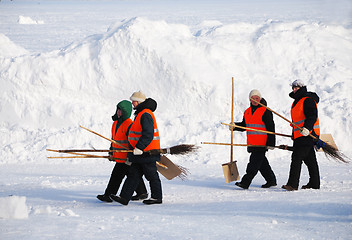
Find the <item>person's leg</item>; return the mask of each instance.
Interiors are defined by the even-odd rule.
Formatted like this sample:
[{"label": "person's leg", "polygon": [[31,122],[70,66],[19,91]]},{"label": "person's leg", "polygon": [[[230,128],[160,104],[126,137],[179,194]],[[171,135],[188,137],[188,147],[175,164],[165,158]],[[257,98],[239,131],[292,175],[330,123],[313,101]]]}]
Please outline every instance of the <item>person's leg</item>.
[{"label": "person's leg", "polygon": [[123,179],[127,174],[129,166],[123,163],[116,163],[112,172],[111,175],[110,179],[104,194],[105,195],[110,196],[108,195],[112,194],[116,195]]},{"label": "person's leg", "polygon": [[301,172],[302,163],[306,156],[309,149],[306,148],[308,147],[295,147],[292,154],[291,158],[291,162],[290,169],[289,178],[286,185],[290,186],[291,187],[295,190],[297,190],[299,185],[299,181]]},{"label": "person's leg", "polygon": [[158,174],[157,169],[155,162],[151,162],[153,163],[147,163],[143,164],[143,171],[144,175],[149,182],[150,184],[151,194],[151,198],[154,199],[162,200],[162,190],[161,181]]},{"label": "person's leg", "polygon": [[262,185],[263,188],[271,187],[272,186],[276,186],[277,184],[276,177],[270,165],[268,160],[265,155],[265,151],[264,153],[262,163],[262,164],[259,170],[262,175],[266,181],[266,184]]},{"label": "person's leg", "polygon": [[141,178],[136,190],[135,189],[136,194],[133,196],[132,196],[131,200],[134,201],[146,199],[148,197],[148,193],[144,182],[143,178]]},{"label": "person's leg", "polygon": [[311,148],[308,155],[307,156],[304,160],[304,162],[306,165],[308,169],[309,175],[309,181],[307,185],[301,187],[304,189],[307,188],[319,189],[320,187],[320,178],[319,169],[315,153],[314,147],[311,147]]},{"label": "person's leg", "polygon": [[138,185],[139,184],[143,174],[141,164],[136,163],[132,163],[130,167],[128,172],[127,177],[124,183],[119,197],[115,198],[112,194],[111,196],[114,200],[119,202],[125,205],[127,205],[130,200],[131,200],[133,193],[136,189]]},{"label": "person's leg", "polygon": [[242,178],[240,182],[240,187],[244,188],[248,188],[251,183],[253,179],[256,175],[262,163],[262,152],[252,152],[249,159],[249,163],[247,164],[246,173]]}]

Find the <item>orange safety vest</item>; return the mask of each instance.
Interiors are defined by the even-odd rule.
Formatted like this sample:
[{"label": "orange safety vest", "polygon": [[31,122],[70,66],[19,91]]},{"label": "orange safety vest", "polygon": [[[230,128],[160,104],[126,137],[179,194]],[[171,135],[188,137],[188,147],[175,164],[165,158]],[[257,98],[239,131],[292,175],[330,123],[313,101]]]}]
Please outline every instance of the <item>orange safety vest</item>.
[{"label": "orange safety vest", "polygon": [[151,142],[143,151],[148,151],[154,149],[160,149],[160,142],[159,129],[158,131],[156,120],[154,115],[152,111],[148,109],[144,109],[138,114],[133,122],[129,132],[128,139],[130,145],[134,148],[142,135],[142,127],[140,122],[141,118],[141,116],[145,113],[147,113],[151,115],[153,119],[154,131],[154,136],[152,141]]},{"label": "orange safety vest", "polygon": [[[262,117],[266,109],[267,108],[261,107],[257,108],[252,116],[251,106],[245,111],[244,115],[245,123],[246,123],[246,127],[252,128],[260,130],[265,130],[266,132],[266,127],[264,122],[262,121]],[[267,134],[262,132],[258,132],[250,130],[246,130],[247,134],[247,144],[252,145],[266,145],[267,139]]]},{"label": "orange safety vest", "polygon": [[[305,97],[301,99],[300,99],[294,107],[292,103],[291,110],[291,114],[292,122],[296,125],[302,128],[306,119],[303,109],[304,100],[309,97]],[[320,134],[320,129],[319,122],[319,118],[317,118],[312,131],[310,131],[311,134],[313,130],[318,137]],[[294,139],[296,139],[303,136],[300,132],[300,129],[295,127],[292,124],[293,130]]]},{"label": "orange safety vest", "polygon": [[[114,121],[112,128],[112,139],[114,140],[126,148],[122,148],[122,147],[114,143],[112,143],[112,150],[124,150],[129,149],[129,147],[127,135],[127,131],[128,127],[132,124],[132,120],[128,117],[116,130],[117,125],[117,121]],[[126,161],[127,157],[127,152],[113,152],[113,156],[116,163],[117,162],[123,163]]]}]

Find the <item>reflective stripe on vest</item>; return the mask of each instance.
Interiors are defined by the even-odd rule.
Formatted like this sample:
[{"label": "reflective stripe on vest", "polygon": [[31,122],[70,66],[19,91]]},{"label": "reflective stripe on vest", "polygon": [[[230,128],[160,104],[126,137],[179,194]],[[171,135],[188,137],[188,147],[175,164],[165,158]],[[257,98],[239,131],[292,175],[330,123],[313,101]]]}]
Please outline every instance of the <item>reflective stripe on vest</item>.
[{"label": "reflective stripe on vest", "polygon": [[[303,107],[303,106],[305,99],[309,97],[305,97],[301,99],[300,99],[294,107],[291,106],[291,114],[292,122],[299,127],[303,128],[306,118],[304,114]],[[314,132],[318,137],[320,134],[319,118],[318,117],[313,127],[313,131],[310,131],[311,134],[314,130]],[[293,131],[294,139],[304,136],[300,133],[300,129],[291,125],[293,127]],[[318,107],[317,110],[318,112]]]},{"label": "reflective stripe on vest", "polygon": [[142,135],[142,127],[140,122],[141,120],[141,116],[145,113],[147,113],[151,115],[153,120],[154,130],[154,134],[153,138],[151,142],[143,151],[148,151],[154,149],[160,149],[160,142],[159,129],[158,131],[156,120],[154,115],[152,111],[148,109],[144,109],[139,113],[138,114],[133,122],[128,135],[128,140],[131,146],[134,148]]},{"label": "reflective stripe on vest", "polygon": [[[116,130],[117,122],[117,121],[114,122],[112,128],[112,139],[114,140],[126,148],[122,148],[122,147],[114,143],[112,143],[112,150],[124,150],[129,148],[129,144],[127,136],[127,131],[128,127],[132,124],[132,120],[128,117]],[[127,152],[113,152],[113,156],[115,161],[118,162],[125,162],[127,158]]]},{"label": "reflective stripe on vest", "polygon": [[[253,115],[252,114],[251,108],[250,107],[245,111],[244,115],[245,123],[246,123],[246,127],[252,128],[260,130],[266,130],[266,126],[262,120],[263,115],[266,109],[264,107],[260,107],[256,109]],[[267,139],[267,134],[262,132],[258,132],[250,130],[246,130],[247,136],[247,144],[254,145],[266,145]]]}]

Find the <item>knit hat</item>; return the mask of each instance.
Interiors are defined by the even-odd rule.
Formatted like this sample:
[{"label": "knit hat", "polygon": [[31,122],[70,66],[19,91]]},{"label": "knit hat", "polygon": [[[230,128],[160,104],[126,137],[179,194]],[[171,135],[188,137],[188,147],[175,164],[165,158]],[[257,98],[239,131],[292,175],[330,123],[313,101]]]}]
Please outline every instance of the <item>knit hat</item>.
[{"label": "knit hat", "polygon": [[300,87],[300,88],[305,86],[304,82],[302,80],[298,79],[296,79],[296,80],[292,82],[291,87]]},{"label": "knit hat", "polygon": [[261,100],[262,97],[260,92],[258,91],[260,90],[253,89],[249,94],[249,99],[253,98],[251,97],[254,96],[259,96]]},{"label": "knit hat", "polygon": [[131,95],[130,100],[132,101],[136,101],[140,103],[145,101],[146,99],[146,97],[142,91],[137,91],[139,92],[135,92]]}]

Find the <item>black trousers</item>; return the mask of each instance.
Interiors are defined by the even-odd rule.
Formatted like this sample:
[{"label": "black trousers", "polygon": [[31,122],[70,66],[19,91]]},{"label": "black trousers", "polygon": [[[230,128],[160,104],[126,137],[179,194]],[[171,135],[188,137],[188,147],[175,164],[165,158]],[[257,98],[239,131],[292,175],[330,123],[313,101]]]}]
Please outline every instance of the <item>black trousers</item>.
[{"label": "black trousers", "polygon": [[246,173],[242,178],[240,183],[246,187],[249,187],[253,179],[259,171],[266,181],[267,182],[272,184],[276,184],[276,177],[265,155],[267,151],[254,151],[256,152],[252,152],[250,156],[249,163],[247,164]]},{"label": "black trousers", "polygon": [[149,181],[151,193],[151,197],[155,199],[162,199],[162,192],[161,181],[158,174],[156,164],[154,161],[149,163],[132,163],[130,168],[128,174],[121,191],[120,197],[121,197],[129,201],[131,198],[133,193],[137,187],[142,176],[144,175],[147,180]]},{"label": "black trousers", "polygon": [[[123,179],[128,173],[130,166],[129,166],[124,163],[115,163],[115,165],[112,171],[110,179],[104,194],[110,196],[108,195],[112,194],[116,195]],[[146,187],[142,178],[142,176],[139,180],[139,183],[135,191],[136,191],[137,195],[144,194],[142,193],[147,193]]]},{"label": "black trousers", "polygon": [[315,153],[314,147],[310,146],[297,146],[299,147],[294,147],[294,149],[291,157],[291,161],[289,177],[287,184],[288,185],[294,188],[298,188],[299,184],[300,176],[301,172],[302,162],[304,162],[308,169],[309,175],[309,181],[307,185],[312,188],[319,189],[320,187],[320,180],[319,169]]}]

